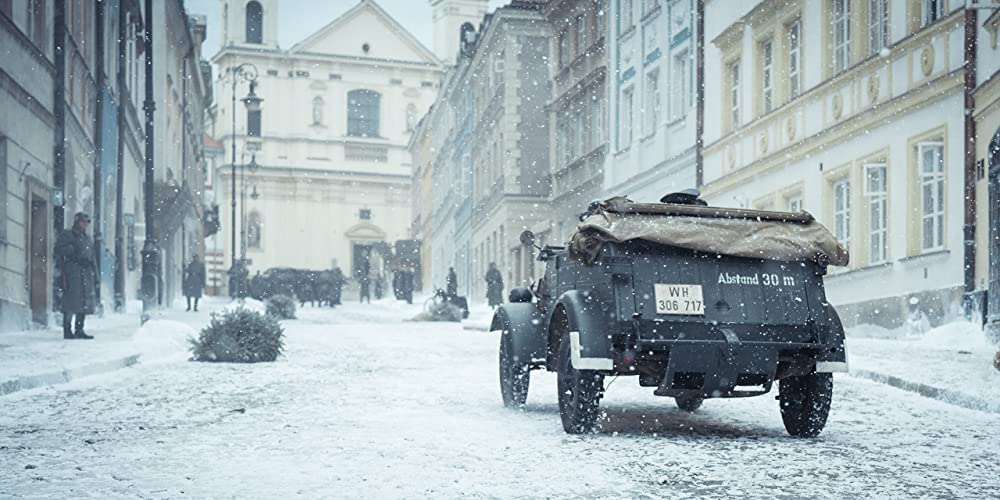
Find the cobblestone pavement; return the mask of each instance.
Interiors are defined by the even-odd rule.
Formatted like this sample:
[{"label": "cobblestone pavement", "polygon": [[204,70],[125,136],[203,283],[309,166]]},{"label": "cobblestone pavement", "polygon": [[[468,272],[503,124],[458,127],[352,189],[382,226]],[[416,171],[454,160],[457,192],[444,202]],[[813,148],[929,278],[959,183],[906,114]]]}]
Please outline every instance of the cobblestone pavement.
[{"label": "cobblestone pavement", "polygon": [[627,377],[613,381],[602,404],[606,411],[597,434],[572,437],[562,432],[556,407],[554,375],[534,371],[528,407],[521,412],[502,408],[496,378],[497,339],[487,333],[463,330],[457,324],[402,323],[407,309],[349,304],[335,311],[306,309],[286,324],[287,356],[275,363],[247,366],[170,361],[143,365],[51,388],[20,392],[0,399],[0,497],[276,498],[451,497],[820,498],[995,497],[1000,488],[1000,416],[941,403],[865,380],[837,375],[831,419],[818,439],[797,439],[786,436],[773,395],[737,400],[710,400],[695,414],[686,414]]}]

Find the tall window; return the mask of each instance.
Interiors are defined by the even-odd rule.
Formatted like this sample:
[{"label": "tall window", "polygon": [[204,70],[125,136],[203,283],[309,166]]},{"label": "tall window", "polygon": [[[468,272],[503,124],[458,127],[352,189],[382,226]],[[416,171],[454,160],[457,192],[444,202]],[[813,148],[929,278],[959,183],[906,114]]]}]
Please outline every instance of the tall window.
[{"label": "tall window", "polygon": [[253,210],[248,216],[247,223],[246,238],[247,248],[257,249],[261,248],[262,223],[260,214]]},{"label": "tall window", "polygon": [[323,121],[324,101],[322,97],[316,96],[312,101],[312,125],[322,125]]},{"label": "tall window", "polygon": [[763,113],[769,113],[773,108],[773,43],[770,39],[761,44],[761,79],[763,99]]},{"label": "tall window", "polygon": [[920,183],[921,191],[921,248],[926,251],[938,249],[944,247],[944,176],[943,143],[923,143],[918,146]]},{"label": "tall window", "polygon": [[576,52],[577,56],[583,55],[587,47],[586,30],[585,19],[583,15],[577,17],[575,23],[575,36]]},{"label": "tall window", "polygon": [[921,0],[921,26],[926,26],[943,17],[943,8],[944,0]]},{"label": "tall window", "polygon": [[374,91],[366,89],[356,89],[348,92],[348,115],[347,132],[348,136],[369,137],[379,137],[380,98],[380,94]]},{"label": "tall window", "polygon": [[649,72],[646,77],[644,101],[642,114],[644,119],[643,122],[643,134],[650,135],[654,133],[660,117],[659,69]]},{"label": "tall window", "polygon": [[629,88],[623,91],[622,98],[620,115],[621,119],[619,149],[625,149],[632,143],[634,108],[634,88]]},{"label": "tall window", "polygon": [[731,116],[732,128],[736,130],[740,125],[740,65],[738,61],[730,64],[729,68],[730,84],[730,96]]},{"label": "tall window", "polygon": [[801,92],[801,20],[796,20],[788,26],[788,47],[789,45],[788,60],[789,98],[793,99],[799,96]]},{"label": "tall window", "polygon": [[833,185],[834,208],[833,212],[834,224],[834,235],[839,242],[846,248],[850,248],[850,184],[847,178],[836,181]]},{"label": "tall window", "polygon": [[590,96],[591,136],[591,144],[596,147],[604,142],[603,134],[605,125],[603,100],[600,94],[595,93]]},{"label": "tall window", "polygon": [[620,3],[620,31],[623,32],[628,30],[634,25],[633,6],[633,0],[618,0]]},{"label": "tall window", "polygon": [[850,25],[849,8],[850,0],[832,0],[832,6],[833,56],[833,65],[834,73],[838,73],[847,69],[850,63]]},{"label": "tall window", "polygon": [[689,51],[685,50],[673,56],[672,80],[673,78],[672,86],[673,88],[671,105],[673,118],[679,118],[686,115],[687,111],[690,106],[690,97],[691,93],[690,84],[690,76]]},{"label": "tall window", "polygon": [[567,31],[562,31],[558,37],[558,55],[559,67],[562,68],[566,67],[569,63],[569,43]]},{"label": "tall window", "polygon": [[45,51],[47,47],[46,21],[45,0],[30,0],[27,11],[28,15],[28,19],[27,28],[29,37],[39,50]]},{"label": "tall window", "polygon": [[869,13],[869,55],[878,54],[888,43],[888,31],[887,4],[888,0],[870,0]]},{"label": "tall window", "polygon": [[587,124],[584,103],[586,101],[581,101],[576,106],[574,130],[575,135],[576,155],[574,155],[578,158],[582,156],[587,152],[586,139],[587,138],[586,129]]},{"label": "tall window", "polygon": [[246,30],[245,35],[246,43],[262,44],[262,26],[263,14],[261,4],[256,1],[251,1],[246,4],[245,21]]},{"label": "tall window", "polygon": [[261,110],[247,110],[247,135],[251,137],[261,137]]},{"label": "tall window", "polygon": [[868,204],[869,220],[869,264],[883,263],[887,257],[887,197],[886,166],[883,162],[864,165],[866,181],[866,195]]}]

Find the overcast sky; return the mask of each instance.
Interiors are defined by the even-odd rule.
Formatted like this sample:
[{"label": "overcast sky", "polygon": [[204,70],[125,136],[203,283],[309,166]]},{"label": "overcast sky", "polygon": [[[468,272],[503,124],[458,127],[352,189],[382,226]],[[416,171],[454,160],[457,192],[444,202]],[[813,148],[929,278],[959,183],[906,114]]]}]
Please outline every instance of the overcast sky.
[{"label": "overcast sky", "polygon": [[[357,4],[361,0],[280,0],[278,36],[280,46],[285,50],[315,32]],[[431,12],[429,0],[375,0],[386,12],[407,29],[429,49],[433,51],[433,38]],[[214,55],[221,46],[221,0],[187,0],[184,5],[189,14],[202,14],[207,16],[208,32],[203,54],[206,59]],[[490,0],[490,9],[506,3],[506,0]]]}]

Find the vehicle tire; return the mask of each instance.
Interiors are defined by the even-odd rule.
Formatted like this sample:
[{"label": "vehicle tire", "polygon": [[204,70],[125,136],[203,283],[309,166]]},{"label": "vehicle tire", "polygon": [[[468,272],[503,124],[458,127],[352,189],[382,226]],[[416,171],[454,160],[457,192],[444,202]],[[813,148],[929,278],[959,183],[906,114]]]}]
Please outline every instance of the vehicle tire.
[{"label": "vehicle tire", "polygon": [[825,426],[831,404],[833,389],[832,373],[814,373],[809,375],[788,377],[779,381],[779,398],[781,415],[786,429],[790,435],[798,437],[813,437],[818,436]]},{"label": "vehicle tire", "polygon": [[567,331],[561,336],[557,360],[557,383],[559,410],[562,423],[565,432],[571,434],[581,434],[593,431],[598,417],[600,400],[603,394],[604,387],[603,383],[604,375],[599,372],[591,370],[578,370],[572,367],[569,335]]},{"label": "vehicle tire", "polygon": [[700,408],[705,398],[697,397],[690,397],[678,396],[680,397],[675,397],[675,401],[678,408],[687,412],[693,412]]},{"label": "vehicle tire", "polygon": [[501,335],[499,357],[499,369],[501,393],[504,405],[511,408],[523,407],[527,399],[530,377],[530,366],[527,360],[519,360],[514,351],[512,333],[507,322],[503,321],[501,325]]}]

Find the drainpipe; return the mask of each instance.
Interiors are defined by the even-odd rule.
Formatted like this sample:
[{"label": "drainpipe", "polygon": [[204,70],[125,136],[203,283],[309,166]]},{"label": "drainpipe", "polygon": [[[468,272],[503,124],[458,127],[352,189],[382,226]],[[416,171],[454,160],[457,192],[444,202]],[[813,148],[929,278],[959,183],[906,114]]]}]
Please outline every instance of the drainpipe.
[{"label": "drainpipe", "polygon": [[103,307],[101,299],[102,280],[101,265],[103,253],[103,235],[101,230],[103,215],[101,210],[103,190],[103,183],[104,117],[104,96],[106,83],[105,68],[105,38],[104,34],[105,0],[99,0],[94,4],[95,16],[95,48],[96,58],[95,69],[97,89],[95,103],[96,108],[95,119],[95,158],[93,170],[94,195],[93,210],[93,247],[95,251],[95,301],[99,315],[103,317]]},{"label": "drainpipe", "polygon": [[705,0],[696,0],[696,73],[695,77],[696,91],[696,141],[695,152],[696,174],[696,186],[699,190],[704,183],[703,144],[704,122],[704,99],[705,95],[704,86],[704,20]]},{"label": "drainpipe", "polygon": [[975,288],[976,248],[976,183],[977,179],[976,164],[976,141],[974,111],[975,105],[977,42],[977,8],[965,8],[964,62],[964,147],[964,290],[968,304],[972,304],[971,295]]},{"label": "drainpipe", "polygon": [[66,167],[65,160],[66,148],[65,141],[66,137],[65,128],[66,104],[65,100],[66,88],[66,66],[65,43],[66,34],[65,19],[65,2],[57,0],[54,4],[53,40],[55,73],[53,113],[55,123],[54,138],[53,185],[54,192],[59,196],[54,196],[53,209],[54,229],[57,236],[65,227],[65,173]]}]

